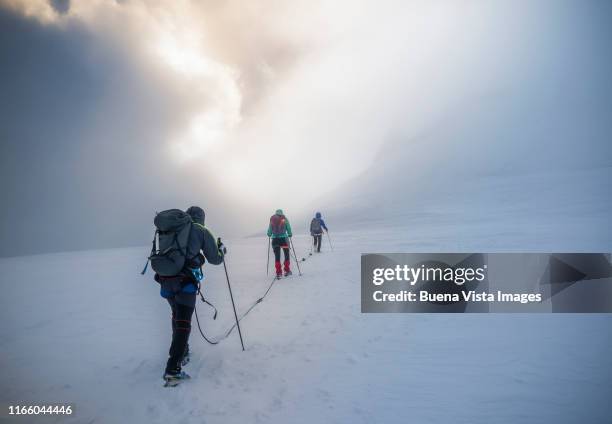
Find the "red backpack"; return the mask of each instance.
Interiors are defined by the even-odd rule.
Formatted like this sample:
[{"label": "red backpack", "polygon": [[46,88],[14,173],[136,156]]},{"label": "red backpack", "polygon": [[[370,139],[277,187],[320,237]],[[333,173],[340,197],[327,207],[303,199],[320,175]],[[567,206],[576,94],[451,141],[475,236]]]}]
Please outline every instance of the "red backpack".
[{"label": "red backpack", "polygon": [[286,232],[286,219],[284,215],[278,215],[274,214],[270,219],[270,224],[273,235],[284,235]]}]

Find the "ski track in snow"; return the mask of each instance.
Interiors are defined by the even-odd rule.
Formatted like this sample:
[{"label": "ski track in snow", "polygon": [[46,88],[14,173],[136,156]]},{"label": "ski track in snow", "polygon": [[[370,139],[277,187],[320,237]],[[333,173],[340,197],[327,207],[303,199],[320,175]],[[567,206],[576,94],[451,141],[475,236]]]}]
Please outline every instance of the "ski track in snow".
[{"label": "ski track in snow", "polygon": [[[247,351],[242,353],[237,332],[215,347],[202,341],[194,320],[191,338],[192,362],[184,368],[193,378],[177,388],[163,388],[161,379],[171,335],[169,307],[159,295],[150,271],[143,277],[139,275],[148,247],[57,254],[1,259],[2,292],[0,347],[3,376],[1,404],[67,402],[76,405],[75,416],[33,418],[27,422],[88,423],[380,423],[392,422],[433,423],[611,423],[612,365],[612,315],[496,315],[360,314],[360,254],[365,252],[424,251],[430,248],[415,228],[403,242],[400,230],[381,230],[333,233],[334,253],[325,239],[324,251],[301,262],[302,277],[293,262],[294,276],[277,281],[267,297],[240,323]],[[267,239],[248,238],[228,242],[227,264],[239,313],[244,312],[265,290],[273,277],[265,275]],[[198,315],[207,335],[217,337],[230,327],[234,320],[222,266],[206,266],[205,296],[220,310],[218,320],[212,321],[212,309],[198,301]],[[299,257],[307,256],[310,237],[293,237]]]}]

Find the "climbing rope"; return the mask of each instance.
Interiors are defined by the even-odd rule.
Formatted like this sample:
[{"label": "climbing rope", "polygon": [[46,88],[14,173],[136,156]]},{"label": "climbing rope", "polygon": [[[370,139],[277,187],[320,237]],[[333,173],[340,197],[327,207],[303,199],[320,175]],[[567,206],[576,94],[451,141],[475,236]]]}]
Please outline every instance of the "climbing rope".
[{"label": "climbing rope", "polygon": [[[261,303],[268,294],[278,279],[275,277],[271,282],[264,294],[253,303],[237,320],[225,333],[217,338],[212,340],[207,337],[201,328],[196,308],[194,308],[194,312],[199,332],[205,341],[212,345],[216,345],[221,341],[229,337],[240,321],[248,315],[257,305]],[[200,290],[198,290],[198,294],[200,295],[202,302],[206,303],[214,309],[213,321],[217,316],[217,309],[209,302],[204,298]],[[300,260],[296,257],[295,250],[293,247],[293,253],[296,264],[301,261],[304,262],[308,259],[313,256],[312,251],[305,257]]]},{"label": "climbing rope", "polygon": [[[205,341],[212,345],[216,345],[221,341],[229,337],[233,330],[237,327],[237,323],[235,323],[221,336],[215,339],[211,340],[206,336],[202,330],[200,325],[199,320],[197,313],[197,308],[194,311],[198,328],[201,335]],[[261,303],[268,294],[275,283],[278,279],[275,277],[270,284],[265,292],[263,296],[256,300],[247,310],[247,311],[238,318],[237,322],[239,322],[244,318],[260,303]],[[204,299],[203,295],[199,293],[202,301],[206,303],[215,309],[215,313],[213,319],[216,319],[217,311],[215,307],[210,303]]]}]

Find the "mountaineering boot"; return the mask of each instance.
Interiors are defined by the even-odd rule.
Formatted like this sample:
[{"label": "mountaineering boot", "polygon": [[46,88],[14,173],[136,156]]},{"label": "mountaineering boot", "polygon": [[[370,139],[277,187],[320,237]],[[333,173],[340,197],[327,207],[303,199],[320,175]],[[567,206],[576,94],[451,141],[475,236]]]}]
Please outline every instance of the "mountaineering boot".
[{"label": "mountaineering boot", "polygon": [[183,381],[191,378],[188,374],[183,371],[180,371],[176,372],[166,372],[163,377],[165,381],[164,387],[172,387],[176,386],[182,382]]},{"label": "mountaineering boot", "polygon": [[282,276],[282,272],[281,265],[280,261],[275,261],[275,265],[276,275],[277,278],[281,278]]}]

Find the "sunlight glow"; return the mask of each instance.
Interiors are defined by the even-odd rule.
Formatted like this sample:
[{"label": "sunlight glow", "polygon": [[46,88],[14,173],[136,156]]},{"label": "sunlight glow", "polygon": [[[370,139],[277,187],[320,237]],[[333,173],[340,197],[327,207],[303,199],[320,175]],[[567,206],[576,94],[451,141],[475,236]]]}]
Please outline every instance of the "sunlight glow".
[{"label": "sunlight glow", "polygon": [[[153,47],[153,51],[163,64],[172,70],[176,77],[184,79],[190,86],[190,92],[198,94],[202,101],[199,109],[192,116],[186,129],[171,139],[171,147],[181,163],[198,157],[224,140],[230,132],[241,120],[240,113],[242,97],[237,81],[237,73],[227,66],[213,60],[206,55],[202,44],[203,35],[186,26],[189,22],[184,22],[180,25],[173,25],[171,30],[160,29],[158,38]],[[182,30],[175,30],[178,26]]]},{"label": "sunlight glow", "polygon": [[163,32],[160,36],[154,51],[164,63],[174,71],[189,76],[204,75],[212,71],[212,65],[209,60],[198,51],[197,40],[194,34],[183,31],[182,34]]}]

